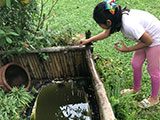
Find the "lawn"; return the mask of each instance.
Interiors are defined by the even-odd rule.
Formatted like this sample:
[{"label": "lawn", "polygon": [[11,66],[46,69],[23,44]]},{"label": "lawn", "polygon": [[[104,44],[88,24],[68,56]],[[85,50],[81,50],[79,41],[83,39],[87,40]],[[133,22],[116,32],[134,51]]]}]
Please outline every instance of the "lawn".
[{"label": "lawn", "polygon": [[[160,111],[158,111],[160,105],[153,107],[149,109],[143,110],[137,107],[138,102],[145,98],[149,97],[151,89],[150,80],[149,76],[146,69],[146,62],[143,67],[142,90],[141,96],[137,95],[121,96],[120,94],[120,90],[126,88],[132,88],[132,72],[131,65],[132,53],[121,53],[115,50],[113,46],[115,42],[123,41],[126,45],[131,46],[135,44],[135,43],[127,39],[123,38],[122,33],[116,33],[108,38],[104,40],[94,43],[94,56],[99,56],[102,60],[96,60],[97,69],[104,83],[106,91],[111,103],[117,119],[130,120],[134,119],[139,120],[145,119],[152,120],[158,120],[160,117]],[[53,24],[52,29],[57,31],[64,32],[67,30],[71,30],[72,34],[81,33],[85,34],[85,31],[89,30],[92,32],[92,36],[97,34],[103,31],[94,21],[92,17],[93,9],[97,3],[101,2],[101,0],[59,0],[55,7],[54,6],[53,14],[55,17],[50,20],[49,24]],[[160,14],[159,9],[160,7],[159,0],[149,1],[151,0],[140,0],[142,1],[136,0],[116,0],[122,7],[126,7],[132,9],[139,9],[147,11],[153,14],[160,19]]]}]

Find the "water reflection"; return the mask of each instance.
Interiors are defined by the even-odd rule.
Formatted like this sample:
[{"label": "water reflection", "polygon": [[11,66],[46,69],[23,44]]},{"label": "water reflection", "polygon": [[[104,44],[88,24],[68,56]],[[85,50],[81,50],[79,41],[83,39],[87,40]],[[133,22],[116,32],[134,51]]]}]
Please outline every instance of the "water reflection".
[{"label": "water reflection", "polygon": [[87,94],[85,92],[83,88],[83,86],[78,86],[80,85],[73,83],[75,82],[66,82],[68,83],[52,84],[48,85],[42,88],[40,91],[39,96],[38,94],[36,113],[36,120],[91,120],[91,114],[90,107],[89,107]]},{"label": "water reflection", "polygon": [[64,117],[67,118],[69,119],[67,120],[74,120],[78,118],[82,120],[91,120],[89,112],[89,108],[87,107],[89,107],[88,103],[81,103],[77,104],[71,104],[63,106],[61,107],[60,105],[60,109],[62,112]]}]

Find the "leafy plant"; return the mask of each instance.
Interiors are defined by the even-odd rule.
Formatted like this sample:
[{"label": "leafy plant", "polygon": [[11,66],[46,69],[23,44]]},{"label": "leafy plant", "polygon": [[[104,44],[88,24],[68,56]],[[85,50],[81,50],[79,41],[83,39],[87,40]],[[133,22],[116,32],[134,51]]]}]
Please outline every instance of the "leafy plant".
[{"label": "leafy plant", "polygon": [[13,88],[12,91],[6,94],[2,89],[0,92],[0,119],[3,120],[23,120],[27,119],[27,116],[24,115],[25,113],[26,108],[29,107],[29,103],[33,100],[34,97],[28,92],[26,92],[24,87],[20,87],[22,88]]},{"label": "leafy plant", "polygon": [[35,20],[38,15],[37,9],[37,5],[36,1],[32,0],[4,0],[5,2],[5,4],[4,5],[0,7],[0,44],[1,42],[0,46],[1,50],[12,50],[23,51],[21,50],[26,49],[24,46],[25,43],[28,43],[26,42],[32,39],[26,39],[28,35],[28,31],[29,32],[31,33],[32,31],[36,26]]},{"label": "leafy plant", "polygon": [[61,35],[57,34],[57,32],[52,30],[52,28],[45,22],[54,18],[55,17],[49,14],[51,14],[54,7],[58,1],[59,0],[50,0],[52,1],[51,6],[48,10],[48,12],[44,12],[44,9],[49,1],[40,0],[40,3],[38,7],[37,1],[33,0],[12,0],[14,1],[9,0],[5,0],[5,2],[0,8],[0,17],[1,15],[0,22],[0,49],[5,51],[12,50],[20,52],[25,50],[26,51],[47,47],[57,46],[62,45],[66,45],[70,44],[69,41],[71,39],[70,32],[72,31],[66,32],[67,30],[64,32],[65,34],[61,33]]}]

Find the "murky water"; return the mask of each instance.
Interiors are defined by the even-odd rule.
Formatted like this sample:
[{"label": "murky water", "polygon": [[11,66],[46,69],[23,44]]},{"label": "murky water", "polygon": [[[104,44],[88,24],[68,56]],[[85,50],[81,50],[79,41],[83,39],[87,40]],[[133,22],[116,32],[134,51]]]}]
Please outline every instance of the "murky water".
[{"label": "murky water", "polygon": [[87,95],[83,89],[83,85],[78,85],[73,82],[69,82],[65,83],[51,84],[44,87],[40,90],[40,94],[38,95],[38,99],[36,113],[36,120],[91,120],[91,112],[90,107],[88,103],[88,99]]}]

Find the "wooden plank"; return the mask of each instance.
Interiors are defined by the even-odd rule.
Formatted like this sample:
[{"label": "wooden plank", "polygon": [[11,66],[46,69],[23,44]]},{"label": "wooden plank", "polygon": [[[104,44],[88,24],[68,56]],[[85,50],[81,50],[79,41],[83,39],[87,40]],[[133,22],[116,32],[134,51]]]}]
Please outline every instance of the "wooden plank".
[{"label": "wooden plank", "polygon": [[88,62],[89,66],[93,79],[93,84],[95,91],[96,96],[99,106],[101,120],[115,120],[115,117],[113,112],[112,109],[111,105],[107,97],[106,91],[102,82],[100,79],[100,78],[95,67],[94,63],[90,49],[88,49],[87,51],[86,49],[86,54],[88,55],[86,55]]},{"label": "wooden plank", "polygon": [[[45,52],[50,53],[51,52],[52,53],[57,52],[61,52],[74,51],[81,51],[86,49],[86,47],[84,46],[81,47],[77,46],[67,46],[63,47],[56,47],[44,48],[37,50],[33,50],[26,53],[34,53]],[[0,55],[2,55],[9,52],[13,52],[15,51],[0,51]],[[21,55],[23,53],[22,51]],[[16,51],[14,52],[16,53]]]}]

